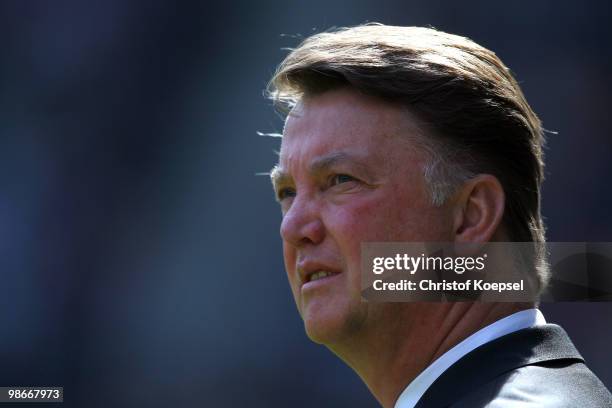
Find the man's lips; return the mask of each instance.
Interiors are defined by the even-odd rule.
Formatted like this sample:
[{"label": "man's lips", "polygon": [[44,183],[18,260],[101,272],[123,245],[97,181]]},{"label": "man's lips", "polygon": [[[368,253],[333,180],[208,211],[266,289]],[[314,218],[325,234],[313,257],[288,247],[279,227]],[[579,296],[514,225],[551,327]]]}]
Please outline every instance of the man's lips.
[{"label": "man's lips", "polygon": [[301,285],[311,282],[330,277],[338,274],[342,271],[338,268],[333,267],[328,264],[320,262],[310,261],[303,261],[298,264],[297,269],[300,279]]}]

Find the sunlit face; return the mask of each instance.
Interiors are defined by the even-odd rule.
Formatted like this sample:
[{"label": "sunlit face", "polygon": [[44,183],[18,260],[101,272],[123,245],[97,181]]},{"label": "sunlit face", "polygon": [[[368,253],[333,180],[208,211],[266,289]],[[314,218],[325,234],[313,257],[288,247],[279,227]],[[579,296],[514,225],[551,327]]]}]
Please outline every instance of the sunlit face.
[{"label": "sunlit face", "polygon": [[349,89],[340,89],[307,98],[293,110],[286,122],[278,165],[273,172],[275,190],[282,209],[283,217],[280,231],[283,240],[284,260],[289,282],[308,335],[314,341],[327,344],[339,342],[366,330],[376,317],[375,306],[361,301],[360,246],[361,242],[407,241],[448,241],[451,228],[450,216],[446,207],[432,207],[423,174],[426,156],[412,141],[418,132],[415,124],[405,110],[373,97],[366,96]]}]

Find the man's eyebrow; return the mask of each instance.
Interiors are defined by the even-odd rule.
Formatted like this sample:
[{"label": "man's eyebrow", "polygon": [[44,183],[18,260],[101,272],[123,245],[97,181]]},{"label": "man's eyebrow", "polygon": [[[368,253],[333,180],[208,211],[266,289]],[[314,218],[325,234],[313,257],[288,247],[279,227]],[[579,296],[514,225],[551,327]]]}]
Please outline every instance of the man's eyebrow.
[{"label": "man's eyebrow", "polygon": [[324,156],[320,157],[314,160],[310,166],[310,171],[313,173],[318,173],[340,164],[348,162],[361,168],[366,170],[366,167],[361,161],[358,157],[345,152],[337,152]]},{"label": "man's eyebrow", "polygon": [[[355,156],[345,152],[337,152],[317,158],[313,161],[309,167],[310,174],[315,174],[323,172],[334,166],[348,162],[364,170],[368,169],[361,161],[358,156]],[[275,188],[280,185],[292,183],[293,178],[286,172],[278,164],[274,166],[270,172],[270,177]]]},{"label": "man's eyebrow", "polygon": [[274,187],[276,189],[279,185],[286,184],[292,180],[291,176],[287,173],[277,164],[271,169],[270,174],[271,180]]}]

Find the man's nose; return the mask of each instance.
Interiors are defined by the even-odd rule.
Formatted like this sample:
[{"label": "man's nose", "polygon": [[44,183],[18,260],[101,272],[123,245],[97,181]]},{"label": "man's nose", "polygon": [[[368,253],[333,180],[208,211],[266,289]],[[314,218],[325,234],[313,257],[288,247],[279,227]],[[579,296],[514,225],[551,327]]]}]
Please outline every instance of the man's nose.
[{"label": "man's nose", "polygon": [[281,224],[280,233],[283,240],[295,247],[299,247],[310,244],[316,245],[323,241],[325,234],[325,229],[321,217],[320,210],[316,201],[307,199],[306,197],[300,198],[296,196],[291,206],[284,216]]}]

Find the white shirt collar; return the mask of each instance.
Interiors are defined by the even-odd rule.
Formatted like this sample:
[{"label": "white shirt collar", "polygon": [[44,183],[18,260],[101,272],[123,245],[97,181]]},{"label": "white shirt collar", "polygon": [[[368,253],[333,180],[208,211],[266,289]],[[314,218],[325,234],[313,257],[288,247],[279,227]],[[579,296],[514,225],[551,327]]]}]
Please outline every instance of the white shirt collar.
[{"label": "white shirt collar", "polygon": [[476,332],[446,352],[432,363],[413,380],[404,390],[400,395],[395,405],[395,408],[413,408],[431,385],[439,376],[453,364],[461,358],[476,348],[507,334],[526,328],[546,324],[546,321],[542,313],[537,309],[528,309],[512,314],[485,327]]}]

